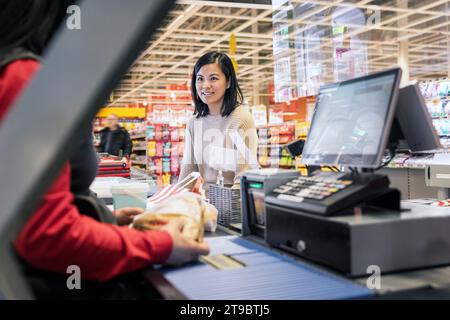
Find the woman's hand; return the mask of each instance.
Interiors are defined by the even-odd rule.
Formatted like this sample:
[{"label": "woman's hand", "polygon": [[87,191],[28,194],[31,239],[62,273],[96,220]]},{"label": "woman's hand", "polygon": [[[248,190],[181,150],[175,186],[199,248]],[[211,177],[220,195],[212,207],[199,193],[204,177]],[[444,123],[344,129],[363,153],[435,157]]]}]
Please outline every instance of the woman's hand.
[{"label": "woman's hand", "polygon": [[166,264],[178,266],[198,259],[199,255],[205,255],[209,254],[209,248],[207,242],[202,242],[200,243],[194,240],[184,237],[181,232],[182,232],[185,222],[183,219],[173,219],[159,230],[168,232],[171,235],[173,243],[173,248],[170,256],[165,263]]},{"label": "woman's hand", "polygon": [[129,207],[125,207],[125,208],[118,209],[114,211],[114,214],[116,218],[116,220],[119,226],[129,225],[133,220],[133,217],[140,214],[144,213],[144,210],[140,208]]}]

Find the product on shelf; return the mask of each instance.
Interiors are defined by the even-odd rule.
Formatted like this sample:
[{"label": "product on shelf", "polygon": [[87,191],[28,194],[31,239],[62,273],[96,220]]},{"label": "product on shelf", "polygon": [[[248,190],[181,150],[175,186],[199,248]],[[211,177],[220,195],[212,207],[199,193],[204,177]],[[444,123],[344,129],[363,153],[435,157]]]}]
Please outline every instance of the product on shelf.
[{"label": "product on shelf", "polygon": [[180,144],[180,142],[172,142],[171,152],[171,156],[174,157],[179,156],[178,149],[179,149],[178,144]]},{"label": "product on shelf", "polygon": [[156,166],[155,159],[149,159],[148,162],[148,171],[151,172],[155,172],[156,170]]},{"label": "product on shelf", "polygon": [[163,125],[162,130],[162,139],[164,140],[168,140],[170,136],[170,132],[169,127],[168,125]]},{"label": "product on shelf", "polygon": [[148,126],[147,129],[147,139],[149,140],[153,140],[155,137],[155,127],[153,126]]},{"label": "product on shelf", "polygon": [[175,127],[176,128],[171,128],[170,133],[170,140],[173,141],[179,141],[179,129]]},{"label": "product on shelf", "polygon": [[148,155],[149,157],[153,157],[156,156],[156,142],[154,141],[148,141]]},{"label": "product on shelf", "polygon": [[306,137],[310,127],[310,122],[296,122],[295,127],[295,135],[296,139],[303,138],[305,138]]},{"label": "product on shelf", "polygon": [[179,158],[177,157],[171,157],[171,159],[170,163],[171,163],[170,171],[172,174],[173,175],[177,175],[180,169],[180,165]]},{"label": "product on shelf", "polygon": [[294,168],[295,164],[294,160],[286,151],[282,146],[294,140],[295,138],[295,127],[293,123],[285,123],[287,124],[272,125],[258,129],[258,161],[262,167],[271,167]]},{"label": "product on shelf", "polygon": [[183,156],[184,152],[184,142],[182,143],[178,143],[178,154],[179,156]]},{"label": "product on shelf", "polygon": [[424,98],[429,112],[433,120],[433,124],[440,138],[441,143],[444,148],[449,148],[450,128],[450,79],[441,79],[439,80],[429,81],[420,83],[419,87]]},{"label": "product on shelf", "polygon": [[180,172],[180,164],[182,159],[184,146],[184,137],[185,127],[178,124],[175,127],[166,123],[159,123],[150,125],[153,130],[153,139],[148,141],[148,171],[149,175],[155,175],[155,179],[162,174],[170,174],[170,179],[166,178],[164,182],[170,181],[172,182],[178,180],[178,176]]},{"label": "product on shelf", "polygon": [[164,143],[161,141],[157,141],[156,144],[156,156],[158,157],[162,157],[163,155],[163,147]]},{"label": "product on shelf", "polygon": [[147,129],[146,125],[144,121],[139,122],[141,123],[135,125],[132,129],[128,130],[129,133],[131,138],[145,138]]},{"label": "product on shelf", "polygon": [[162,129],[162,125],[156,125],[155,128],[155,140],[160,141],[158,140],[162,140],[163,134]]},{"label": "product on shelf", "polygon": [[162,164],[163,168],[162,169],[163,173],[170,173],[171,169],[170,164],[170,158],[163,158],[163,160]]},{"label": "product on shelf", "polygon": [[171,113],[171,122],[174,123],[185,124],[187,121],[188,115],[187,117],[187,112],[186,108],[178,109],[172,108]]},{"label": "product on shelf", "polygon": [[179,128],[179,133],[178,131],[179,139],[180,141],[184,141],[185,137],[185,128]]},{"label": "product on shelf", "polygon": [[171,175],[168,173],[164,173],[166,174],[162,175],[162,182],[164,186],[166,186],[170,184],[171,182]]},{"label": "product on shelf", "polygon": [[269,160],[269,158],[267,154],[266,154],[259,156],[259,159],[258,159],[261,166],[265,167],[270,165]]},{"label": "product on shelf", "polygon": [[162,158],[156,158],[155,161],[155,168],[156,166],[155,170],[156,174],[161,175],[163,173],[163,169]]},{"label": "product on shelf", "polygon": [[278,147],[271,147],[270,150],[270,155],[273,156],[280,156],[280,149],[282,148]]},{"label": "product on shelf", "polygon": [[164,143],[163,152],[163,156],[166,157],[170,156],[171,154],[171,142],[166,142]]}]

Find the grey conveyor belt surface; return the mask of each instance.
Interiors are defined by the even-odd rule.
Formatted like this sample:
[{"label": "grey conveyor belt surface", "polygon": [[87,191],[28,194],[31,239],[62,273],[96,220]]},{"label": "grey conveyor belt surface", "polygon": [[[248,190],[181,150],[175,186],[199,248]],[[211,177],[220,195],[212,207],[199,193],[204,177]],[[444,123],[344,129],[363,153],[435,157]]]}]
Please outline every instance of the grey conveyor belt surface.
[{"label": "grey conveyor belt surface", "polygon": [[189,299],[202,300],[218,299],[229,300],[241,300],[320,299],[346,299],[369,298],[375,294],[365,287],[343,278],[321,270],[310,265],[297,261],[245,239],[235,236],[207,237],[212,255],[225,253],[246,264],[244,268],[224,270],[219,270],[207,264],[200,262],[183,268],[164,270],[164,276]]}]

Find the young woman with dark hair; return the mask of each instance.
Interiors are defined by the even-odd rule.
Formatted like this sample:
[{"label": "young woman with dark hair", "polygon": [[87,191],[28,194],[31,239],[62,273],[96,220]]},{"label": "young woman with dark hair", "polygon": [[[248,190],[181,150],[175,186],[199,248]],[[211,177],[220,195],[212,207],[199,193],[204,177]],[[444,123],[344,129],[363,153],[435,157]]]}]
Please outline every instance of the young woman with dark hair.
[{"label": "young woman with dark hair", "polygon": [[[106,212],[106,219],[92,219],[97,216],[88,209],[83,210],[77,205],[75,195],[88,193],[90,184],[95,177],[97,168],[96,157],[90,136],[82,141],[42,199],[39,206],[24,226],[14,243],[18,256],[22,259],[31,284],[38,297],[53,298],[80,297],[76,294],[89,298],[101,298],[142,297],[135,292],[119,289],[131,281],[115,282],[121,276],[140,269],[149,267],[153,264],[180,264],[197,259],[198,255],[208,253],[207,243],[198,243],[182,236],[183,223],[179,220],[168,224],[160,231],[147,231],[143,232],[119,225],[130,222],[130,216],[140,212],[131,207],[116,211],[116,220],[111,212]],[[53,0],[3,0],[0,12],[0,121],[8,121],[7,112],[30,80],[40,67],[39,59],[55,31],[64,19],[67,7],[73,1]],[[83,290],[68,290],[66,284],[67,268],[71,265],[76,265],[80,268],[83,281],[88,280],[90,285],[96,284],[91,291],[84,281]]]},{"label": "young woman with dark hair", "polygon": [[191,83],[191,93],[195,108],[194,117],[187,123],[184,155],[180,176],[181,180],[193,171],[199,171],[204,180],[204,189],[208,192],[208,185],[216,183],[221,171],[224,184],[231,184],[235,187],[239,187],[239,178],[243,171],[257,167],[256,157],[257,143],[257,135],[254,121],[250,112],[243,104],[243,97],[231,59],[226,54],[219,52],[209,52],[199,58],[194,67]]}]

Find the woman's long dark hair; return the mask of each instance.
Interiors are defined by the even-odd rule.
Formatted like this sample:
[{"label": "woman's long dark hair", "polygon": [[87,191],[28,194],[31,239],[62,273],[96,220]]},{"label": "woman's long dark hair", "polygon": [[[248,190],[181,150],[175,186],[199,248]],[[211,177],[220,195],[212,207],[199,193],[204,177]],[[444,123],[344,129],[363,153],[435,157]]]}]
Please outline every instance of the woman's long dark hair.
[{"label": "woman's long dark hair", "polygon": [[18,48],[22,48],[37,55],[41,55],[57,28],[63,20],[66,14],[67,7],[77,2],[74,0],[2,0],[0,3],[0,52],[2,52]]},{"label": "woman's long dark hair", "polygon": [[225,95],[222,107],[221,108],[221,115],[225,117],[231,114],[236,107],[243,103],[243,95],[238,83],[235,71],[231,59],[224,53],[213,51],[205,54],[197,61],[194,67],[194,70],[191,81],[191,93],[193,101],[195,105],[195,110],[194,114],[198,118],[206,116],[209,114],[209,108],[200,98],[197,92],[196,85],[196,80],[198,72],[203,66],[208,64],[217,63],[229,82],[229,88],[225,91]]}]

